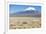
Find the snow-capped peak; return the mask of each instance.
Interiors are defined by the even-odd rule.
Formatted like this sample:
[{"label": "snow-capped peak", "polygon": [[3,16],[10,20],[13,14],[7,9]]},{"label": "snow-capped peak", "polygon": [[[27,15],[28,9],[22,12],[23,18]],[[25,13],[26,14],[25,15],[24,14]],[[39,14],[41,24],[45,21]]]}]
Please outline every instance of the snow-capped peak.
[{"label": "snow-capped peak", "polygon": [[33,7],[29,7],[25,9],[25,11],[30,10],[37,10]]}]

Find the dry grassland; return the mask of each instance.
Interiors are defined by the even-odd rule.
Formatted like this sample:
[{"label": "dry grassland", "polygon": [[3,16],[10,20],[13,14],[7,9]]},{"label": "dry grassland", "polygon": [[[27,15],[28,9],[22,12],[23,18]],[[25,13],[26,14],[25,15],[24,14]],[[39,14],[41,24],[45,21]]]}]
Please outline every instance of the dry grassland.
[{"label": "dry grassland", "polygon": [[39,17],[10,17],[9,21],[9,25],[10,27],[8,28],[13,29],[21,29],[32,28],[40,28],[41,26],[41,18]]}]

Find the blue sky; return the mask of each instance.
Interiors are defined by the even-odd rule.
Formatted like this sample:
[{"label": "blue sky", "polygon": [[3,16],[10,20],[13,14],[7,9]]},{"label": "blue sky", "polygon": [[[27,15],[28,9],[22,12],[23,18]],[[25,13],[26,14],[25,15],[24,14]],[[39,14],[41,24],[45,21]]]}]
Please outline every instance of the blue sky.
[{"label": "blue sky", "polygon": [[31,7],[31,9],[34,8],[38,11],[41,11],[41,6],[37,6],[27,5],[20,5],[10,4],[9,7],[9,12],[11,13],[23,11],[28,8]]}]

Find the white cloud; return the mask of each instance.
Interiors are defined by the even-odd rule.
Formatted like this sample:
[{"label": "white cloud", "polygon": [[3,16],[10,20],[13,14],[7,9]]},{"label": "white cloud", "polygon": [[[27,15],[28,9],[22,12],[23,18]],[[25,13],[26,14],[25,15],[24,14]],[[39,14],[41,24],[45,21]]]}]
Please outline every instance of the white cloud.
[{"label": "white cloud", "polygon": [[37,10],[33,7],[29,7],[25,9],[25,11],[28,10]]}]

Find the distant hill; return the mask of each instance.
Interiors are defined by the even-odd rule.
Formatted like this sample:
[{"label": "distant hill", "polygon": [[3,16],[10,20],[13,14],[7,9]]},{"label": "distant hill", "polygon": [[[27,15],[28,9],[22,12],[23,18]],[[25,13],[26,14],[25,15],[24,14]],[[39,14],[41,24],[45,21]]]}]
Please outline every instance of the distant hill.
[{"label": "distant hill", "polygon": [[41,12],[40,11],[28,10],[26,11],[22,11],[10,14],[10,17],[16,16],[17,18],[17,16],[20,17],[41,17]]}]

